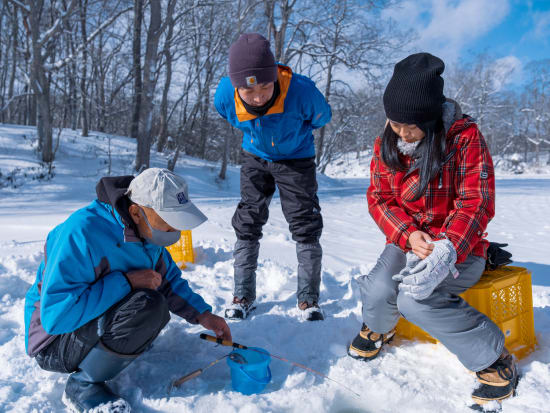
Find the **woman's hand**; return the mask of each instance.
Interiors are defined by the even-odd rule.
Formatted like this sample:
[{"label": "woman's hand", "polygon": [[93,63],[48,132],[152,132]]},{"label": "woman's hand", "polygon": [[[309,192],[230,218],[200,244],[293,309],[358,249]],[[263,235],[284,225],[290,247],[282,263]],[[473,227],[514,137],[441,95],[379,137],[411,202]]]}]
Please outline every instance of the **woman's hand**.
[{"label": "woman's hand", "polygon": [[406,244],[419,258],[424,259],[430,255],[434,249],[434,245],[430,243],[432,240],[429,234],[422,231],[414,231],[409,237]]},{"label": "woman's hand", "polygon": [[216,337],[221,338],[225,340],[232,341],[231,333],[229,327],[224,319],[218,316],[213,314],[209,311],[206,311],[198,316],[197,319],[200,325],[209,330],[213,331],[216,335]]}]

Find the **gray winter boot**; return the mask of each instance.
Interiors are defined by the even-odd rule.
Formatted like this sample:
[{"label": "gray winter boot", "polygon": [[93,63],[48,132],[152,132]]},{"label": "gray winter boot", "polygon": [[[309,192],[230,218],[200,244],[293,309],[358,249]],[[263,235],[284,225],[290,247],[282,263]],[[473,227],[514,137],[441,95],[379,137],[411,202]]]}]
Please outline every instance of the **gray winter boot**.
[{"label": "gray winter boot", "polygon": [[322,248],[318,241],[311,243],[305,243],[297,242],[296,247],[298,266],[297,278],[298,278],[297,296],[300,310],[304,311],[303,318],[309,321],[315,321],[324,319],[323,313],[318,305],[321,276]]},{"label": "gray winter boot", "polygon": [[127,401],[117,395],[106,385],[105,381],[113,379],[138,356],[133,356],[117,354],[106,349],[100,342],[94,347],[82,361],[79,366],[79,371],[72,374],[68,378],[63,396],[63,401],[68,408],[74,412],[113,413],[129,413],[131,409]]},{"label": "gray winter boot", "polygon": [[258,240],[253,241],[247,240],[237,240],[234,250],[234,297],[232,303],[228,305],[225,311],[225,318],[233,320],[245,319],[256,308],[254,302],[256,295],[256,271],[260,245]]}]

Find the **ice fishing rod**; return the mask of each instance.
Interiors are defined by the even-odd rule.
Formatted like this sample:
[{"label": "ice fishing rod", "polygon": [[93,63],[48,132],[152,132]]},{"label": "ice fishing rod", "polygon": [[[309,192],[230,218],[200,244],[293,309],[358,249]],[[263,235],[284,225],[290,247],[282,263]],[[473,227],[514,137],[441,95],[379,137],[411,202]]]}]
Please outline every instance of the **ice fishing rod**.
[{"label": "ice fishing rod", "polygon": [[272,354],[253,348],[234,342],[227,340],[225,340],[203,333],[199,335],[201,339],[222,345],[245,350],[249,350],[254,351],[261,354],[266,354],[266,353],[272,357],[295,366],[303,369],[317,375],[329,380],[339,385],[355,395],[360,398],[361,396],[357,393],[342,383],[335,380],[322,373],[297,362],[291,361],[283,357]]},{"label": "ice fishing rod", "polygon": [[205,367],[197,369],[190,373],[177,379],[172,382],[169,389],[169,394],[172,388],[181,386],[184,383],[200,375],[207,369],[213,366],[228,356],[232,360],[240,364],[245,364],[246,362],[243,357],[239,354],[233,353],[229,353],[215,360],[210,363]]}]

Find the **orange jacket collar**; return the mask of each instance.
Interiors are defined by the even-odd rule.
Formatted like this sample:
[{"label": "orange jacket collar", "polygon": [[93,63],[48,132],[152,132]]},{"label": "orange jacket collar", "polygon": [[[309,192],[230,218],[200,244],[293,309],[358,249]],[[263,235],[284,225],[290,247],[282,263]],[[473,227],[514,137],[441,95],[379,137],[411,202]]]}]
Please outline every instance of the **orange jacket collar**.
[{"label": "orange jacket collar", "polygon": [[[284,101],[287,95],[292,76],[292,71],[289,67],[278,64],[278,80],[280,89],[280,93],[272,107],[267,111],[266,115],[280,113],[284,113]],[[237,91],[236,87],[234,92],[235,110],[239,122],[242,122],[254,119],[258,117],[247,112]]]}]

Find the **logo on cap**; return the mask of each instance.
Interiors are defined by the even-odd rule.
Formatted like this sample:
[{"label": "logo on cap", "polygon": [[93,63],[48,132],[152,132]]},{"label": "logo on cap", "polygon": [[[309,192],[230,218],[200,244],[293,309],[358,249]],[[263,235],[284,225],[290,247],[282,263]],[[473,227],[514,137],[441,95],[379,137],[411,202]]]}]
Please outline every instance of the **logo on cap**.
[{"label": "logo on cap", "polygon": [[189,201],[188,200],[186,197],[184,192],[181,192],[176,194],[179,204],[185,204]]},{"label": "logo on cap", "polygon": [[248,76],[250,77],[246,77],[246,80],[247,86],[252,86],[258,83],[257,82],[256,76]]}]

